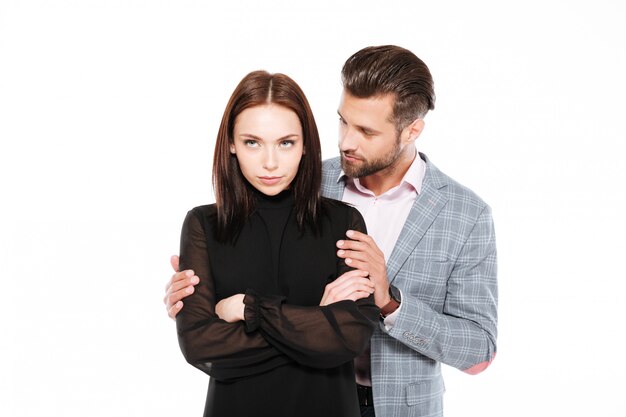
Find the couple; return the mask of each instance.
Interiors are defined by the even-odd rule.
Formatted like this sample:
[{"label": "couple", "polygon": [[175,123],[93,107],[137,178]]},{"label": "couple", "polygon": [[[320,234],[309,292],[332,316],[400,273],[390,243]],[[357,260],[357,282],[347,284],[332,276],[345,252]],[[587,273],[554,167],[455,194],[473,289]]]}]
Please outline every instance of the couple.
[{"label": "couple", "polygon": [[174,273],[165,298],[170,317],[176,317],[180,346],[188,362],[211,375],[205,416],[442,416],[443,381],[439,364],[444,363],[473,374],[483,371],[495,357],[497,298],[495,236],[489,207],[473,193],[440,172],[424,155],[417,152],[414,144],[424,127],[423,116],[434,107],[433,81],[426,65],[408,50],[395,46],[367,47],[348,58],[342,70],[343,92],[339,107],[341,157],[321,163],[319,139],[313,116],[302,91],[289,77],[259,71],[248,74],[236,88],[226,108],[216,142],[213,171],[216,204],[192,209],[185,219],[181,239],[180,265],[173,257]]}]

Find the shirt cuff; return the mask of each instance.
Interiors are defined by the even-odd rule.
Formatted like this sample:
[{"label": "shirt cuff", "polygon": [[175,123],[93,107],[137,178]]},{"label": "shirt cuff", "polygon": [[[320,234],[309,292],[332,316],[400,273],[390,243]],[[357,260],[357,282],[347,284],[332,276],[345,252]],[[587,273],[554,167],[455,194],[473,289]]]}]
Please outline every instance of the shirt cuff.
[{"label": "shirt cuff", "polygon": [[[399,313],[402,308],[402,303],[400,303],[399,307],[392,313],[386,316],[383,322],[387,331],[390,331],[395,325],[396,320]],[[404,296],[400,290],[401,300],[404,300]]]}]

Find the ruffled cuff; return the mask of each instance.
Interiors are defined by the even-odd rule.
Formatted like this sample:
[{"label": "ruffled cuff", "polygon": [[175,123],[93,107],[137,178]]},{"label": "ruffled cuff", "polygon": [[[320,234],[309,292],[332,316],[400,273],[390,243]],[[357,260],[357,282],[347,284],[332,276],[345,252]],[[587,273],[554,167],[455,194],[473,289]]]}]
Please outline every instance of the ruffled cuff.
[{"label": "ruffled cuff", "polygon": [[245,331],[249,333],[257,330],[260,324],[261,315],[260,314],[259,296],[253,290],[249,289],[245,292],[244,300],[243,301],[245,305],[244,311],[244,315]]}]

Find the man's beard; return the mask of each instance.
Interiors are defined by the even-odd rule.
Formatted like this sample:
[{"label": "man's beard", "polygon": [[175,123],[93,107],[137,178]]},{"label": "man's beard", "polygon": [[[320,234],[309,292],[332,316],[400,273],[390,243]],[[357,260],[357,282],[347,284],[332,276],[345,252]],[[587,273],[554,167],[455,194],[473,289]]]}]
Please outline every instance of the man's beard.
[{"label": "man's beard", "polygon": [[400,144],[400,137],[398,136],[395,145],[391,150],[381,157],[369,160],[361,159],[361,163],[358,165],[353,165],[346,161],[343,154],[341,156],[341,165],[344,173],[351,178],[362,178],[386,169],[394,165],[399,158],[402,151]]}]

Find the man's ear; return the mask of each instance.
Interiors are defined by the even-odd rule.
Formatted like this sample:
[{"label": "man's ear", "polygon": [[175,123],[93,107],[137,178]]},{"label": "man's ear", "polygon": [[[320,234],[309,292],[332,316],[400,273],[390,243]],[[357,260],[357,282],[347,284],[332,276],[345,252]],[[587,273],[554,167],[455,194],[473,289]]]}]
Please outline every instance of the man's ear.
[{"label": "man's ear", "polygon": [[415,119],[410,125],[405,128],[406,135],[405,143],[415,143],[422,132],[425,126],[423,119]]}]

